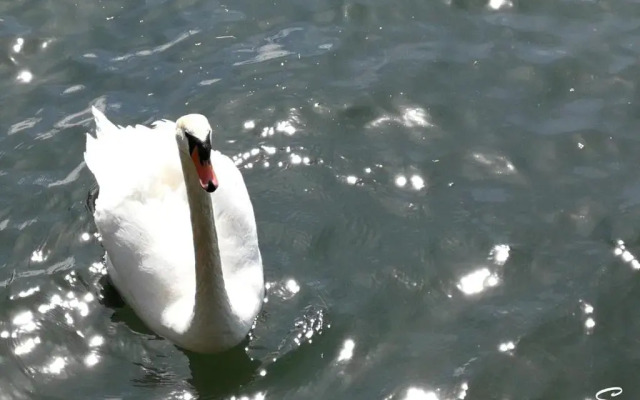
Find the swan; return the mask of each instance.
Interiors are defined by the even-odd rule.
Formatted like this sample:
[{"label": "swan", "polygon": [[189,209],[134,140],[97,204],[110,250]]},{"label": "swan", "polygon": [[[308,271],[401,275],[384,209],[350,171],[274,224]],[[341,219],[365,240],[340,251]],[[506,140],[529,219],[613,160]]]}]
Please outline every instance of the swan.
[{"label": "swan", "polygon": [[140,125],[123,127],[114,125],[102,112],[92,106],[97,136],[87,133],[84,159],[100,188],[93,216],[105,250],[108,275],[124,300],[151,330],[182,348],[199,353],[215,353],[230,349],[240,343],[250,330],[264,300],[264,278],[253,208],[241,174],[231,159],[212,148],[212,130],[206,117],[198,114],[185,115],[174,122],[165,120],[157,121],[149,127]]}]

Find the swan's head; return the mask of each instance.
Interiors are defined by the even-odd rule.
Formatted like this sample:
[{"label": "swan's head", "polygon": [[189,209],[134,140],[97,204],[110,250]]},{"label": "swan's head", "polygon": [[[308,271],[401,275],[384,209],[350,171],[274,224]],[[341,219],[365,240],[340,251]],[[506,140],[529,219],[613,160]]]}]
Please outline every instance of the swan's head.
[{"label": "swan's head", "polygon": [[206,117],[199,114],[190,114],[179,118],[176,122],[176,137],[178,145],[180,151],[189,155],[193,162],[199,178],[202,188],[208,192],[214,192],[218,186],[218,182],[211,163],[211,153],[212,149],[211,142],[211,138],[212,130]]}]

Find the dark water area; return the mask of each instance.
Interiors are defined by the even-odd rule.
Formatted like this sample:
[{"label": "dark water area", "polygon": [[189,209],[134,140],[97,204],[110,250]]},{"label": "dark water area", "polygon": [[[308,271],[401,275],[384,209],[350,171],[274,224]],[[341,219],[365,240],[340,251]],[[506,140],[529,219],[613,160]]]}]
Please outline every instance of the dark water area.
[{"label": "dark water area", "polygon": [[[612,391],[595,396],[601,389],[621,387],[620,399],[640,398],[640,261],[634,256],[640,252],[639,104],[640,4],[636,1],[544,0],[314,1],[94,1],[86,2],[17,0],[0,6],[0,399],[368,399],[401,400],[508,399],[613,399]],[[238,162],[254,204],[269,295],[251,338],[226,355],[206,356],[184,352],[148,330],[130,309],[113,307],[102,299],[103,251],[85,200],[96,182],[83,161],[85,133],[94,130],[90,106],[96,105],[118,124],[148,123],[193,112],[206,114],[215,129],[217,148]]]}]

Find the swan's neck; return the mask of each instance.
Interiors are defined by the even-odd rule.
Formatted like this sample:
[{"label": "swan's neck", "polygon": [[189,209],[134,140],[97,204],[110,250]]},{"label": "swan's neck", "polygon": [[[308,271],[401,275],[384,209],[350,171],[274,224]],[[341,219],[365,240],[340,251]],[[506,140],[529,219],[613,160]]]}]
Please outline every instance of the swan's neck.
[{"label": "swan's neck", "polygon": [[[233,327],[235,323],[227,294],[219,250],[211,195],[201,187],[193,162],[189,156],[180,152],[181,161],[190,212],[195,258],[195,294],[193,314],[188,330],[194,332],[209,332],[213,334],[223,327]],[[217,334],[224,334],[222,331]]]}]

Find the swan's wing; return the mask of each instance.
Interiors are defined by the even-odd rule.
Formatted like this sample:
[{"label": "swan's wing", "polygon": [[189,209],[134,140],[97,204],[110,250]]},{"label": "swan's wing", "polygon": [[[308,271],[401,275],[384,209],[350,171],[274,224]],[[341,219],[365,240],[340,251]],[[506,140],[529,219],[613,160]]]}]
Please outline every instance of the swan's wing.
[{"label": "swan's wing", "polygon": [[134,201],[121,202],[118,207],[109,209],[97,209],[94,218],[102,237],[102,243],[106,250],[110,261],[109,272],[115,284],[128,304],[132,306],[149,326],[156,331],[162,328],[156,322],[168,320],[180,323],[187,320],[193,304],[185,304],[186,314],[165,319],[165,313],[178,302],[184,301],[184,293],[195,293],[195,280],[194,257],[189,212],[183,197],[180,193],[173,192],[160,199],[150,199],[144,202]]},{"label": "swan's wing", "polygon": [[96,138],[87,133],[86,151],[84,155],[86,164],[94,175],[100,188],[100,194],[95,207],[112,208],[121,202],[131,199],[143,200],[150,197],[162,197],[164,189],[175,190],[183,181],[174,135],[175,123],[170,121],[157,121],[152,128],[140,125],[123,127],[115,125],[107,119],[105,115],[94,107],[92,111],[96,124]]},{"label": "swan's wing", "polygon": [[151,129],[142,125],[122,127],[114,125],[101,112],[93,108],[96,125],[96,138],[88,134],[85,155],[85,161],[98,182],[100,193],[96,201],[94,218],[109,258],[112,278],[127,302],[136,310],[144,310],[144,315],[139,315],[155,330],[160,329],[152,323],[160,320],[167,306],[174,304],[185,293],[194,293],[195,287],[192,236],[189,213],[174,133],[175,123],[168,121],[159,121]]}]

